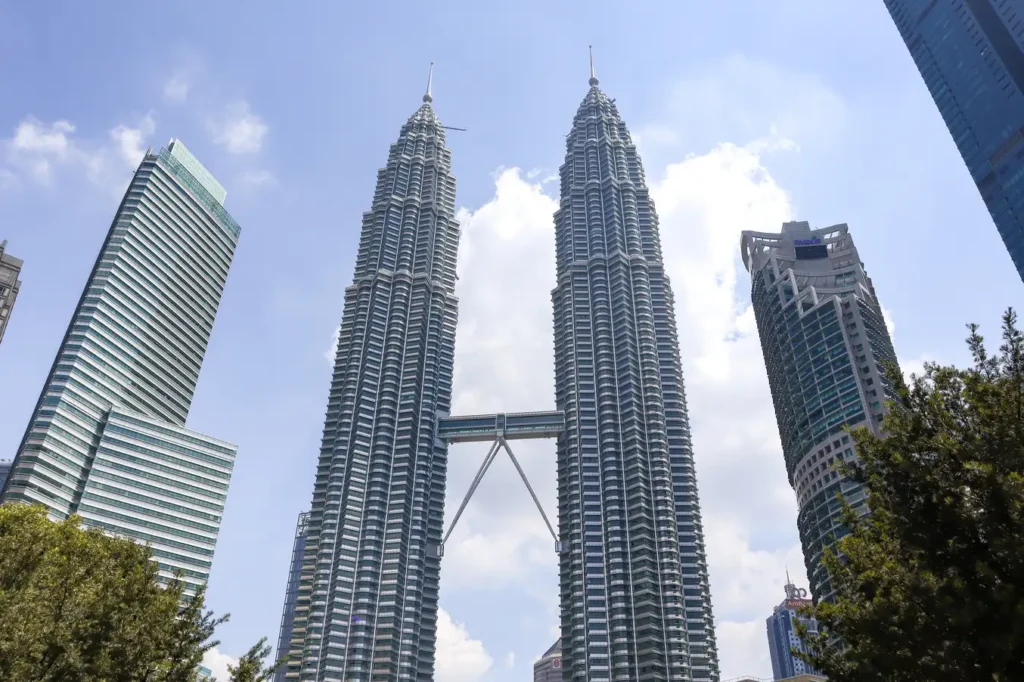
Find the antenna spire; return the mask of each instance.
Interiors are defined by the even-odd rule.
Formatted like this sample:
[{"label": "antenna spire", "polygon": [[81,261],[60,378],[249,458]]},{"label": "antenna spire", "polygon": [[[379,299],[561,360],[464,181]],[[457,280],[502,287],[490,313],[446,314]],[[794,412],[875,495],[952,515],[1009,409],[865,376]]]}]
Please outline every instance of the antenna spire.
[{"label": "antenna spire", "polygon": [[428,74],[428,79],[427,84],[426,91],[423,97],[423,102],[428,103],[432,102],[432,74],[434,62],[431,62],[429,67]]},{"label": "antenna spire", "polygon": [[593,57],[592,45],[588,46],[590,54],[590,75],[589,84],[592,86],[597,86],[599,82],[596,76]]}]

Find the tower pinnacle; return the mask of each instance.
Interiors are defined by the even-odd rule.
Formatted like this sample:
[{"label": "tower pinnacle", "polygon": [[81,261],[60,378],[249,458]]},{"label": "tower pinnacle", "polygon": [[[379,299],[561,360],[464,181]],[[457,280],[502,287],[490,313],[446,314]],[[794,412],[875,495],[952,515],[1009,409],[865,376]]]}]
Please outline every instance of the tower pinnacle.
[{"label": "tower pinnacle", "polygon": [[426,91],[423,97],[423,102],[429,103],[432,102],[432,78],[433,62],[431,62],[429,67],[428,74],[428,79],[427,84]]},{"label": "tower pinnacle", "polygon": [[592,45],[588,46],[590,54],[590,73],[589,86],[597,86],[599,82],[596,76],[595,72],[593,56]]}]

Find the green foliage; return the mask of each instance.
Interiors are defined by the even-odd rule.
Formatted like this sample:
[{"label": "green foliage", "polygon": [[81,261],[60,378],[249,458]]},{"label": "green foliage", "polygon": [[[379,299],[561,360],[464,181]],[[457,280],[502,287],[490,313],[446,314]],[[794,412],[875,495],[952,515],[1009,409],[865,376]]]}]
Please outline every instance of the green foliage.
[{"label": "green foliage", "polygon": [[268,667],[265,666],[265,660],[270,654],[271,648],[264,637],[239,659],[238,665],[229,666],[230,682],[266,682],[271,680],[277,669],[284,663],[283,659]]},{"label": "green foliage", "polygon": [[[0,680],[35,682],[194,682],[204,653],[218,643],[212,639],[216,627],[228,619],[205,610],[205,588],[193,596],[186,595],[183,583],[175,579],[163,587],[148,548],[125,538],[110,537],[95,529],[84,529],[76,516],[58,523],[48,519],[44,507],[9,504],[0,506]],[[263,639],[247,656],[261,654],[260,661],[270,652]],[[264,682],[258,673],[231,679]]]},{"label": "green foliage", "polygon": [[[930,364],[907,385],[897,370],[889,373],[899,391],[885,422],[885,438],[878,438],[862,428],[854,433],[861,463],[846,473],[866,485],[871,515],[859,520],[848,506],[845,519],[851,530],[824,559],[838,594],[835,603],[820,603],[813,610],[823,633],[808,640],[810,652],[803,656],[835,682],[1004,682],[1024,679],[1024,341],[1011,308],[1004,316],[1000,353],[990,356],[974,324],[967,342],[975,362],[968,370]],[[838,639],[843,646],[829,646]]]}]

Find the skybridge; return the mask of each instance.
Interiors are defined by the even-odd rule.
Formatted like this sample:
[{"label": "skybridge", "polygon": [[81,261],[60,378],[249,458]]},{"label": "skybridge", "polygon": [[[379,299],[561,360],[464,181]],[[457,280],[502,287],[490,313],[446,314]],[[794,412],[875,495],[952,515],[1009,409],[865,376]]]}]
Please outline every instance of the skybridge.
[{"label": "skybridge", "polygon": [[444,546],[485,474],[501,450],[506,452],[529,492],[555,543],[556,551],[560,550],[559,539],[517,458],[508,444],[510,440],[557,438],[565,429],[565,417],[562,412],[554,411],[511,413],[440,417],[437,436],[448,443],[491,442],[489,450],[482,463],[437,550],[437,556],[443,556]]}]

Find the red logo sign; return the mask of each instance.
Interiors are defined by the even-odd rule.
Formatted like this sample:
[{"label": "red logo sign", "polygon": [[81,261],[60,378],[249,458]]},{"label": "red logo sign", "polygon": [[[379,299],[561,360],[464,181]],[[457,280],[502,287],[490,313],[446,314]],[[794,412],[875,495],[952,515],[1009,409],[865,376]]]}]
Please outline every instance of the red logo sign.
[{"label": "red logo sign", "polygon": [[559,658],[554,658],[552,662],[552,667],[556,669],[560,668],[561,666],[561,659]]}]

